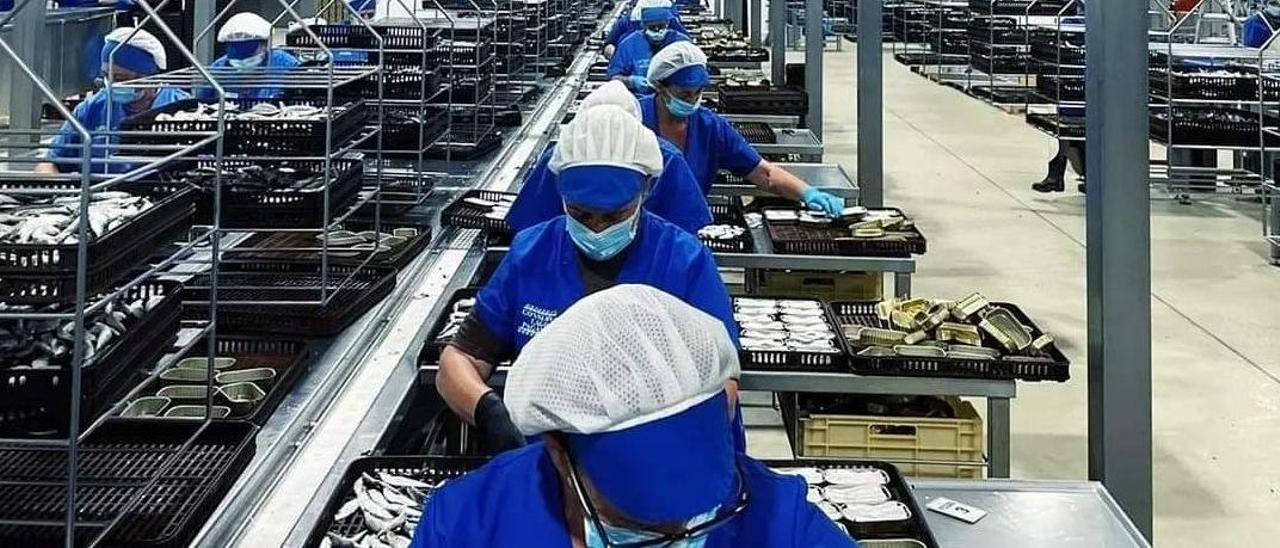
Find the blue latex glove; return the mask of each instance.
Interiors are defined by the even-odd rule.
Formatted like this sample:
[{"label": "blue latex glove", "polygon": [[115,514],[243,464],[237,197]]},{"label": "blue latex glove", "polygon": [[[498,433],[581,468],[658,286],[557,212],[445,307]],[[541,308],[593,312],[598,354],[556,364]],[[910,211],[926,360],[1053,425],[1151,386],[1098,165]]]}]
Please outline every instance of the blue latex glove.
[{"label": "blue latex glove", "polygon": [[649,81],[644,76],[636,75],[628,76],[628,85],[634,92],[647,93],[653,91],[653,89]]},{"label": "blue latex glove", "polygon": [[841,198],[822,191],[814,187],[809,187],[802,195],[801,199],[805,206],[812,210],[821,211],[831,218],[839,218],[845,206],[845,201]]}]

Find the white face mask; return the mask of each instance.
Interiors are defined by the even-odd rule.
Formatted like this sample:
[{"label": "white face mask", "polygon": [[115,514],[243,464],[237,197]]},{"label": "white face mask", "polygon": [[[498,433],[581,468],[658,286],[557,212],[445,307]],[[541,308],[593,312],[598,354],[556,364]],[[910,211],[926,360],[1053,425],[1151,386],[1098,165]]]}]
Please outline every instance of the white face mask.
[{"label": "white face mask", "polygon": [[232,68],[241,69],[245,69],[257,67],[262,65],[266,59],[266,51],[261,51],[254,55],[244,59],[228,59],[229,64]]}]

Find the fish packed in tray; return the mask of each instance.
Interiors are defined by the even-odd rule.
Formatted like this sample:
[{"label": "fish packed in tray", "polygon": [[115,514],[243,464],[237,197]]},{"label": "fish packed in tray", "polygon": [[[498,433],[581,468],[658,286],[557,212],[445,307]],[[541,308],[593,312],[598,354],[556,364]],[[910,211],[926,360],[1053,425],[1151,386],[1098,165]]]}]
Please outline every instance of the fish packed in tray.
[{"label": "fish packed in tray", "polygon": [[815,505],[829,518],[844,530],[846,521],[857,524],[909,521],[913,515],[908,505],[895,499],[889,487],[891,477],[883,470],[871,467],[850,467],[830,468],[806,467],[774,467],[773,471],[786,475],[795,475],[803,478],[808,486],[807,500]]},{"label": "fish packed in tray", "polygon": [[[247,108],[242,108],[239,104],[228,102],[223,109],[216,103],[199,103],[194,110],[183,110],[171,113],[163,112],[155,116],[156,122],[183,121],[216,121],[224,112],[227,120],[250,121],[321,121],[330,116],[330,106],[290,105],[265,102],[257,103]],[[342,106],[337,106],[332,109],[333,116],[341,114],[346,108]]]},{"label": "fish packed in tray", "polygon": [[[0,244],[19,244],[58,245],[78,243],[78,232],[80,221],[80,195],[53,197],[34,197],[29,195],[0,193]],[[154,205],[151,199],[119,191],[93,192],[87,213],[91,239],[100,237],[145,212]]]},{"label": "fish packed in tray", "polygon": [[[22,320],[0,320],[0,369],[10,370],[59,368],[67,365],[72,361],[75,328],[73,319],[55,320],[26,319]],[[108,303],[88,316],[85,321],[86,344],[85,349],[85,363],[122,338],[129,326],[140,319],[165,299],[165,295],[154,294],[130,299],[128,294]],[[64,311],[65,305],[11,305],[0,303],[0,313],[55,313]]]},{"label": "fish packed in tray", "polygon": [[411,543],[413,535],[422,516],[422,508],[433,493],[444,485],[444,480],[431,483],[380,471],[376,475],[366,472],[355,478],[350,496],[338,509],[332,517],[334,522],[342,522],[354,516],[361,516],[365,529],[346,536],[330,530],[320,542],[321,548],[366,547],[407,548]]},{"label": "fish packed in tray", "polygon": [[[322,174],[283,165],[273,166],[254,165],[226,168],[222,170],[222,183],[224,191],[253,193],[268,192],[313,192],[323,190],[326,178]],[[174,182],[201,189],[212,189],[219,171],[213,166],[203,166],[198,168],[165,176],[169,182]],[[337,179],[340,174],[336,166],[330,179]]]},{"label": "fish packed in tray", "polygon": [[484,211],[483,216],[486,218],[499,221],[505,220],[511,208],[515,201],[516,196],[503,194],[495,201],[476,196],[464,198],[463,203],[479,210]]},{"label": "fish packed in tray", "polygon": [[1053,360],[1046,353],[1054,344],[1054,338],[1046,332],[1033,338],[1032,329],[1024,324],[1008,309],[989,302],[980,293],[973,293],[956,301],[936,300],[921,298],[885,300],[876,305],[875,312],[882,326],[845,325],[845,336],[859,349],[856,355],[869,358],[884,357],[947,358],[983,361],[1002,359],[1027,360]]},{"label": "fish packed in tray", "polygon": [[737,226],[730,224],[713,224],[705,226],[699,230],[697,234],[700,239],[707,240],[733,240],[742,237],[747,231],[746,227]]},{"label": "fish packed in tray", "polygon": [[769,299],[734,297],[734,315],[740,329],[740,342],[743,349],[750,351],[773,351],[836,354],[841,353],[834,330],[826,318],[825,311],[820,302],[811,300]]},{"label": "fish packed in tray", "polygon": [[[376,254],[388,253],[407,244],[419,235],[418,229],[410,227],[393,228],[390,233],[369,230],[363,231],[339,230],[327,233],[329,247],[337,247],[342,249],[330,249],[329,254],[334,256],[345,257],[355,257],[375,249],[376,241]],[[314,237],[318,246],[322,243],[327,234],[319,234]]]},{"label": "fish packed in tray", "polygon": [[848,229],[850,237],[862,239],[894,237],[906,238],[911,235],[910,230],[916,225],[898,210],[890,209],[869,210],[860,206],[852,206],[844,209],[840,217],[836,218],[829,217],[823,212],[798,208],[794,209],[769,208],[764,211],[764,216],[767,221],[782,224],[792,223],[814,227]]}]

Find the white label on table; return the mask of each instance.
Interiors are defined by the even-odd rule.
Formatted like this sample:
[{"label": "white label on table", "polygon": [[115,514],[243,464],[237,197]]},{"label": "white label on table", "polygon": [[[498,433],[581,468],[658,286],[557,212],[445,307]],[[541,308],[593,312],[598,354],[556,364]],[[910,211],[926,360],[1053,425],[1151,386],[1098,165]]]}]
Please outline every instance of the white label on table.
[{"label": "white label on table", "polygon": [[947,498],[939,497],[929,502],[925,507],[930,510],[972,524],[977,522],[987,515],[987,512],[976,507],[961,503]]}]

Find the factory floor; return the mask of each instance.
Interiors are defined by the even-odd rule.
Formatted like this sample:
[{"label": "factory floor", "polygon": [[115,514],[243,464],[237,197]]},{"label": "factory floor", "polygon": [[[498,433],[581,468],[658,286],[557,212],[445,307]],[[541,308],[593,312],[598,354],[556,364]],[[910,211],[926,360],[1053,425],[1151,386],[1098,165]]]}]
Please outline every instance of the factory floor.
[{"label": "factory floor", "polygon": [[[885,203],[911,213],[929,239],[929,252],[920,258],[912,292],[918,297],[957,298],[975,290],[994,300],[1016,302],[1055,337],[1073,363],[1068,383],[1021,383],[1012,406],[1012,477],[1032,479],[1085,479],[1087,474],[1087,397],[1084,197],[1068,182],[1069,192],[1047,195],[1031,191],[1030,184],[1041,179],[1057,143],[1012,115],[919,76],[886,54],[884,64]],[[1268,266],[1258,204],[1219,198],[1186,205],[1155,195],[1151,202],[1155,530],[1157,546],[1230,547],[1272,545],[1280,532],[1280,394],[1280,318],[1273,307],[1280,302],[1280,268]],[[852,174],[856,166],[855,48],[846,43],[843,51],[826,54],[825,121],[826,161],[842,163]],[[764,457],[788,457],[791,452],[775,412],[759,407],[747,409],[749,452]],[[765,403],[753,393],[746,401]]]}]

